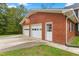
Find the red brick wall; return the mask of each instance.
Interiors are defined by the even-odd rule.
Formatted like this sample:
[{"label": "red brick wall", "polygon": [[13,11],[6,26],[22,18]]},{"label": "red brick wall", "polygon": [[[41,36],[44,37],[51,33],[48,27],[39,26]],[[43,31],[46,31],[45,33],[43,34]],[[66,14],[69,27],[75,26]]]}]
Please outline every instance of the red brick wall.
[{"label": "red brick wall", "polygon": [[[67,20],[68,29],[67,30],[67,40],[68,42],[72,40],[71,39],[76,35],[75,29],[76,31],[75,27],[75,23],[71,22],[73,21]],[[70,32],[70,28],[69,30],[70,24],[69,26],[70,22],[74,24],[74,31]]]},{"label": "red brick wall", "polygon": [[42,23],[42,30],[43,28],[42,33],[42,39],[45,40],[45,23],[48,22],[52,22],[53,24],[53,30],[52,35],[53,33],[52,38],[53,36],[53,42],[64,44],[65,44],[65,40],[66,36],[65,38],[66,34],[66,31],[65,33],[66,29],[66,23],[65,16],[62,14],[52,13],[54,14],[50,13],[37,13],[35,14],[34,14],[29,17],[31,21],[31,24],[40,23]]},{"label": "red brick wall", "polygon": [[[52,37],[53,37],[52,41],[58,43],[65,44],[66,42],[66,18],[63,14],[53,13],[43,13],[42,12],[34,14],[29,17],[30,21],[30,24],[28,25],[33,24],[38,23],[42,23],[42,30],[43,28],[42,33],[42,39],[45,40],[45,23],[48,22],[52,22],[53,24],[53,28],[52,35],[53,33]],[[68,20],[68,24],[71,22],[74,24],[74,31],[73,32],[69,32],[68,28],[67,31],[68,29],[67,35],[68,37],[67,38],[69,42],[71,38],[75,36],[75,23],[72,22],[73,21]],[[27,25],[27,24],[24,23],[24,25]]]}]

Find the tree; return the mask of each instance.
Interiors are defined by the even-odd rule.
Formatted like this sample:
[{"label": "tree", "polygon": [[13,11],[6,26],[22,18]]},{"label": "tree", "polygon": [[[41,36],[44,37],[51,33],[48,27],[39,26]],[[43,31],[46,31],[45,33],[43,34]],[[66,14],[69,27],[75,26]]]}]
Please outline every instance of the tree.
[{"label": "tree", "polygon": [[0,4],[0,34],[10,34],[17,33],[17,34],[22,32],[22,29],[20,23],[19,25],[20,22],[27,13],[27,9],[24,9],[26,8],[22,5],[17,6],[16,8],[12,7],[13,8],[8,8],[7,4]]},{"label": "tree", "polygon": [[0,34],[7,32],[6,31],[7,19],[6,20],[7,13],[6,15],[7,10],[7,6],[4,2],[3,4],[0,4]]},{"label": "tree", "polygon": [[20,22],[26,14],[27,12],[27,10],[25,9],[23,5],[19,5],[21,6],[17,6],[17,8],[9,8],[8,13],[7,13],[9,17],[8,18],[8,23],[7,30],[8,28],[7,32],[8,32],[21,33],[22,30],[20,29],[22,29],[20,23],[19,25]]}]

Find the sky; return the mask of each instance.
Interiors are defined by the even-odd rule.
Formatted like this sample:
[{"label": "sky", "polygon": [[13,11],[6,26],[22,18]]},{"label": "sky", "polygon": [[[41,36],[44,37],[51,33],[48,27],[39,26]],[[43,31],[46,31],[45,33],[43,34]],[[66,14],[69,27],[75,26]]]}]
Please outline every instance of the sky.
[{"label": "sky", "polygon": [[28,9],[38,9],[42,8],[43,5],[44,9],[46,5],[47,8],[64,8],[66,6],[72,5],[74,3],[10,3],[6,4],[8,5],[8,7],[12,8],[10,7],[15,7],[22,4]]}]

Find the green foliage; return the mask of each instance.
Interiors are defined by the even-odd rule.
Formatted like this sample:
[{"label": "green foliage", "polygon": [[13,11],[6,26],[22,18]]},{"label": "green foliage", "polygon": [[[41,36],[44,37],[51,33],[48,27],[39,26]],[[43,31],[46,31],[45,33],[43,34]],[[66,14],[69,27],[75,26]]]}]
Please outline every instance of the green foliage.
[{"label": "green foliage", "polygon": [[21,32],[22,30],[20,23],[19,25],[20,22],[26,14],[27,12],[27,11],[24,7],[23,5],[20,5],[15,8],[11,7],[13,8],[8,8],[7,4],[5,4],[1,3],[0,6],[0,33],[1,35],[6,34],[15,34],[13,33],[18,34],[23,32]]}]

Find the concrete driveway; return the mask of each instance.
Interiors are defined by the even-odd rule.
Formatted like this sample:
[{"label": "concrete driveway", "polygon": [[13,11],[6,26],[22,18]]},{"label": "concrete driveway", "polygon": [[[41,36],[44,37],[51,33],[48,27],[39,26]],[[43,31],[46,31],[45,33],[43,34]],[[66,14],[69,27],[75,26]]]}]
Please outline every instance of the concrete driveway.
[{"label": "concrete driveway", "polygon": [[17,49],[24,48],[32,47],[38,45],[40,45],[40,41],[34,39],[29,37],[25,37],[24,35],[24,37],[21,35],[16,35],[14,36],[2,37],[0,37],[0,52],[3,52]]},{"label": "concrete driveway", "polygon": [[7,43],[15,41],[22,39],[21,36],[23,35],[16,35],[12,36],[4,36],[0,37],[0,44],[3,43]]}]

